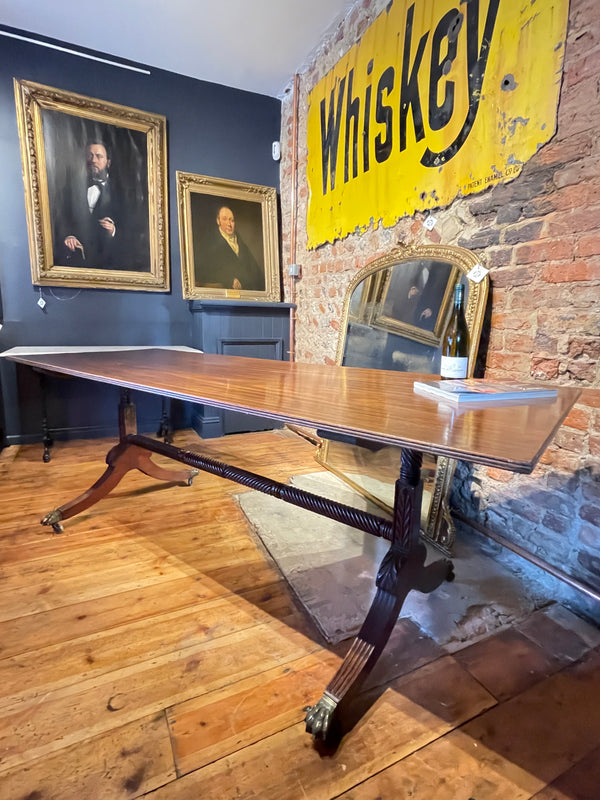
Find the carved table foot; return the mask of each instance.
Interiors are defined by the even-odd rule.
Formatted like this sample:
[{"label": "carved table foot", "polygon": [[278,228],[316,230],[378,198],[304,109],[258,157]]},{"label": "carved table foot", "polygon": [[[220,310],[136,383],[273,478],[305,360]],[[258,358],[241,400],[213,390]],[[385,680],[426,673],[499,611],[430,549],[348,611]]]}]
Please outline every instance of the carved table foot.
[{"label": "carved table foot", "polygon": [[46,423],[44,419],[44,434],[42,442],[43,444],[43,454],[42,459],[44,463],[49,463],[51,459],[51,449],[54,443],[54,442],[49,432],[46,428]]},{"label": "carved table foot", "polygon": [[325,740],[330,730],[330,724],[334,713],[339,702],[326,691],[325,691],[321,699],[313,706],[308,706],[303,710],[307,712],[305,717],[306,731],[317,739]]}]

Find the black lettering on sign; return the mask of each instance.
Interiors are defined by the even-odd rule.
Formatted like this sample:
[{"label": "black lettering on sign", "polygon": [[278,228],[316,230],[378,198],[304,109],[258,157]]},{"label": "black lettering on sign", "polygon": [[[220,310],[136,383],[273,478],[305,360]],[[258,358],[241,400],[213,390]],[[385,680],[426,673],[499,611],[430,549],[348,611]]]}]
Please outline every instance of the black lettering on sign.
[{"label": "black lettering on sign", "polygon": [[323,196],[327,193],[328,176],[330,180],[330,187],[332,191],[335,187],[336,167],[342,106],[346,77],[340,80],[337,104],[334,117],[335,97],[335,88],[331,91],[327,123],[325,117],[326,110],[325,99],[321,100],[320,107],[321,131],[322,175],[323,189]]},{"label": "black lettering on sign", "polygon": [[393,110],[391,106],[383,103],[383,94],[386,90],[386,97],[392,91],[394,83],[395,73],[393,67],[389,67],[382,73],[377,86],[375,115],[377,123],[385,124],[385,139],[383,139],[380,132],[375,139],[375,157],[378,162],[381,163],[389,158],[392,148],[393,138]]},{"label": "black lettering on sign", "polygon": [[408,112],[411,107],[412,111],[416,142],[424,138],[423,118],[419,93],[418,74],[429,32],[425,33],[420,39],[412,66],[410,66],[410,57],[415,3],[407,11],[402,70],[400,97],[399,131],[400,137],[400,151],[405,150],[407,145],[406,138],[406,131]]},{"label": "black lettering on sign", "polygon": [[481,92],[492,38],[500,0],[490,0],[480,49],[478,36],[479,24],[479,0],[470,0],[467,4],[467,53],[469,105],[465,121],[457,137],[449,146],[439,153],[435,153],[428,147],[421,159],[421,163],[427,167],[435,167],[440,166],[455,156],[466,140],[474,124],[481,98]]},{"label": "black lettering on sign", "polygon": [[[337,79],[328,99],[324,96],[320,103],[322,180],[323,195],[335,189],[340,135],[344,136],[344,183],[357,177],[360,169],[365,172],[369,171],[372,151],[378,164],[385,162],[393,152],[395,134],[398,129],[398,152],[406,151],[408,140],[408,119],[411,112],[416,143],[423,140],[425,133],[419,83],[419,75],[430,31],[425,31],[413,48],[415,2],[406,11],[404,38],[400,50],[402,57],[398,106],[399,111],[397,129],[394,123],[395,104],[389,102],[395,86],[397,64],[389,66],[382,71],[375,85],[374,57],[367,64],[364,94],[354,95],[354,69],[341,79]],[[460,131],[452,143],[440,152],[433,152],[428,146],[420,160],[424,167],[439,167],[454,157],[466,141],[473,127],[478,112],[489,53],[496,22],[500,0],[487,0],[487,12],[481,40],[479,36],[480,6],[484,0],[460,0],[460,8],[467,7],[464,16],[457,6],[445,13],[432,30],[429,66],[427,97],[429,130],[442,131],[454,117],[456,105],[456,77],[449,81],[448,76],[457,57],[459,35],[464,28],[467,65],[468,110]]]},{"label": "black lettering on sign", "polygon": [[[370,133],[370,119],[371,97],[372,87],[370,81],[366,88],[365,95],[364,113],[363,120],[363,171],[366,172],[369,170],[370,145],[369,139]],[[371,76],[373,69],[373,59],[371,59],[368,64],[367,69],[367,75]]]},{"label": "black lettering on sign", "polygon": [[[352,140],[352,178],[356,177],[358,173],[358,136],[360,108],[360,99],[357,97],[352,97],[353,85],[354,69],[351,69],[348,75],[346,110],[345,143],[344,182],[347,182],[349,178],[349,159],[350,143]],[[352,121],[352,130],[349,129]]]},{"label": "black lettering on sign", "polygon": [[[453,81],[446,81],[444,92],[444,98],[441,104],[438,103],[440,81],[450,70],[451,66],[457,55],[457,37],[462,23],[463,15],[456,9],[452,9],[444,15],[436,27],[432,39],[429,96],[429,125],[432,130],[441,130],[450,120],[453,114],[455,85]],[[443,39],[448,41],[446,54],[443,58],[439,56]]]}]

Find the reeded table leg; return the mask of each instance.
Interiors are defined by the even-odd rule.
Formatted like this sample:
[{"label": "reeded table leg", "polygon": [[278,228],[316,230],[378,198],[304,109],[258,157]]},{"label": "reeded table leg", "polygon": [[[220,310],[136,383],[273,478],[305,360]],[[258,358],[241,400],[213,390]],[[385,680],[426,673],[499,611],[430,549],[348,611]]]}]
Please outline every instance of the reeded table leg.
[{"label": "reeded table leg", "polygon": [[396,484],[393,537],[389,551],[382,560],[376,579],[377,592],[363,625],[341,665],[318,702],[307,710],[305,719],[307,731],[318,739],[326,739],[331,730],[336,709],[343,698],[360,686],[373,668],[390,636],[408,592],[414,589],[424,592],[434,591],[444,580],[452,580],[452,563],[445,558],[424,567],[427,550],[418,540],[422,490],[420,476],[421,454],[414,451],[402,450],[401,475]]}]

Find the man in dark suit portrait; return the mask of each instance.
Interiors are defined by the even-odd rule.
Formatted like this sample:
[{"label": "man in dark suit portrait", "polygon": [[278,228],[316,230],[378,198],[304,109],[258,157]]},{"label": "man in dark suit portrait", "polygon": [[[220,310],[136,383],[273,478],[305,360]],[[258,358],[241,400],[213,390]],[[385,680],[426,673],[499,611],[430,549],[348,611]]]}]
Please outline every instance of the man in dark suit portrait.
[{"label": "man in dark suit portrait", "polygon": [[54,212],[54,243],[55,261],[64,266],[107,269],[119,269],[140,271],[149,269],[149,254],[147,242],[136,221],[135,208],[125,214],[122,194],[111,177],[111,153],[107,144],[99,140],[89,141],[85,149],[86,183],[81,178],[74,177],[70,185],[64,187]]},{"label": "man in dark suit portrait", "polygon": [[448,263],[431,261],[416,261],[397,266],[390,283],[384,307],[384,314],[394,319],[430,332],[434,331],[452,267]]},{"label": "man in dark suit portrait", "polygon": [[217,210],[216,221],[217,229],[211,239],[200,252],[195,253],[196,286],[223,288],[227,289],[263,291],[265,287],[265,278],[264,273],[250,249],[236,231],[234,214],[228,206],[223,205]]}]

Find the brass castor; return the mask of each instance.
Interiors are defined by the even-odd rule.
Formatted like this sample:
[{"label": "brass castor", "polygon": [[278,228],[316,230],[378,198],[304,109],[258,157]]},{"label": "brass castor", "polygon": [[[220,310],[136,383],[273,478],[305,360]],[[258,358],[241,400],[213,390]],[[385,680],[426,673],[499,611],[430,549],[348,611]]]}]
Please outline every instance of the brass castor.
[{"label": "brass castor", "polygon": [[62,515],[60,511],[56,509],[46,515],[41,521],[41,525],[48,525],[52,527],[54,533],[58,534],[62,533],[64,529],[61,523]]}]

